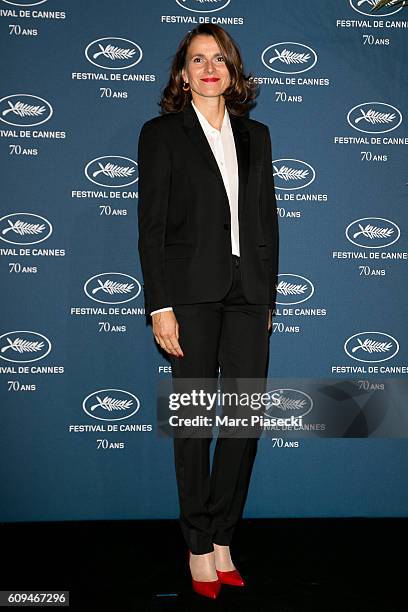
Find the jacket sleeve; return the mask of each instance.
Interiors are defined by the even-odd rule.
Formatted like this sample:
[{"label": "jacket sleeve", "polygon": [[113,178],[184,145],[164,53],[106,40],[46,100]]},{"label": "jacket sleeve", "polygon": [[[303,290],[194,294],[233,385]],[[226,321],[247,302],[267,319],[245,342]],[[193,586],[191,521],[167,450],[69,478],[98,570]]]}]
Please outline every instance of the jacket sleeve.
[{"label": "jacket sleeve", "polygon": [[138,247],[144,283],[144,297],[146,314],[158,309],[172,306],[166,287],[164,264],[164,246],[167,214],[171,176],[171,153],[158,128],[158,124],[150,120],[143,125],[139,136],[138,149],[138,168],[139,172],[138,191]]},{"label": "jacket sleeve", "polygon": [[273,310],[275,308],[279,255],[279,233],[277,209],[273,176],[271,140],[269,129],[266,125],[265,133],[263,177],[262,181],[261,198],[263,199],[262,206],[266,216],[265,237],[267,244],[271,246],[270,271],[270,290],[269,307]]}]

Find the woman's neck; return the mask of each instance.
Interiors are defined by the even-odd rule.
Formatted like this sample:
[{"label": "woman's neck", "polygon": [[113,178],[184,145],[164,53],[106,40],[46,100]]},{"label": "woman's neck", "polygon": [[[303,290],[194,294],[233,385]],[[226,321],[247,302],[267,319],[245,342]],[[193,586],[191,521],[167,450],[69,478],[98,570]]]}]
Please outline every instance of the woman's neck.
[{"label": "woman's neck", "polygon": [[220,130],[223,122],[225,110],[225,102],[222,96],[213,97],[193,96],[192,100],[194,104],[212,126],[216,129]]}]

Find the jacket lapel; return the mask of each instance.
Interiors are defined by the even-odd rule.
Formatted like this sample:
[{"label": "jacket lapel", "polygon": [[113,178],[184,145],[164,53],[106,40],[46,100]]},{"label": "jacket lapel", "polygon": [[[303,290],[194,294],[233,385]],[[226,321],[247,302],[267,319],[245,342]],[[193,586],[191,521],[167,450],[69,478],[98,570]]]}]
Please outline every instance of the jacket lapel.
[{"label": "jacket lapel", "polygon": [[[228,197],[218,165],[195,111],[190,102],[183,111],[183,126],[188,136],[192,143],[202,156],[216,176],[228,202]],[[249,165],[249,132],[241,118],[236,116],[230,115],[230,121],[234,137],[237,157],[239,182],[238,199],[238,211],[242,213],[245,200],[245,195],[248,181]]]}]

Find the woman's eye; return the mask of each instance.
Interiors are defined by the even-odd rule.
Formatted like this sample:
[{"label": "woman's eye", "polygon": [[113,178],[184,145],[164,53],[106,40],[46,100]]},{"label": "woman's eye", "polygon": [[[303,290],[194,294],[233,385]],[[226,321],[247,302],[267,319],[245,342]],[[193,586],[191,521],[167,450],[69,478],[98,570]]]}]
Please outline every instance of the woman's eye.
[{"label": "woman's eye", "polygon": [[[193,58],[193,62],[198,62],[202,60],[204,58],[195,57],[197,58]],[[224,61],[224,57],[223,56],[219,56],[218,55],[217,60],[221,60],[222,62]]]}]

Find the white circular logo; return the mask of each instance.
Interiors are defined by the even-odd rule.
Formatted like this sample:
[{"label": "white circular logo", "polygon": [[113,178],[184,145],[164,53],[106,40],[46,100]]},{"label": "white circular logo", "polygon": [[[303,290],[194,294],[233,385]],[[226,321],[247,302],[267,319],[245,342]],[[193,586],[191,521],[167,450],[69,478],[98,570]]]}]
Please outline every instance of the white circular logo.
[{"label": "white circular logo", "polygon": [[27,330],[20,330],[6,333],[0,336],[0,358],[10,362],[23,363],[27,363],[36,361],[42,359],[48,355],[51,350],[51,342],[47,337],[39,333]]},{"label": "white circular logo", "polygon": [[119,389],[102,389],[89,394],[83,401],[82,407],[85,413],[89,416],[95,419],[105,421],[117,421],[127,419],[137,413],[140,407],[140,401],[133,393]]},{"label": "white circular logo", "polygon": [[273,161],[273,170],[274,184],[276,189],[284,191],[296,190],[303,189],[311,184],[315,179],[316,174],[315,171],[311,165],[301,160],[286,158],[282,158]]},{"label": "white circular logo", "polygon": [[136,43],[128,39],[116,37],[106,37],[95,40],[88,44],[85,50],[85,55],[89,62],[98,67],[110,70],[123,70],[131,68],[140,62],[143,56],[141,47]]},{"label": "white circular logo", "polygon": [[138,181],[137,162],[130,158],[116,155],[97,157],[88,163],[85,168],[85,176],[92,182],[100,186],[115,188],[122,188],[133,184]]},{"label": "white circular logo", "polygon": [[399,226],[387,219],[375,217],[366,217],[354,221],[348,225],[345,231],[346,238],[354,245],[364,248],[380,249],[391,245],[398,241],[400,234]]},{"label": "white circular logo", "polygon": [[361,362],[376,363],[386,361],[394,357],[399,352],[399,344],[395,338],[388,334],[376,331],[368,332],[368,331],[355,334],[347,339],[344,345],[344,349],[347,355],[353,359]]},{"label": "white circular logo", "polygon": [[311,298],[314,292],[314,287],[311,281],[305,277],[295,274],[283,273],[278,275],[278,283],[276,288],[277,294],[276,304],[285,305],[299,304]]},{"label": "white circular logo", "polygon": [[376,134],[389,132],[399,127],[402,121],[402,115],[398,108],[386,103],[378,102],[370,102],[360,104],[352,108],[347,115],[347,121],[352,128],[363,133]]},{"label": "white circular logo", "polygon": [[317,62],[317,54],[312,48],[300,43],[292,42],[276,43],[265,48],[261,55],[261,61],[267,68],[275,72],[283,74],[296,74],[305,72],[314,67]]},{"label": "white circular logo", "polygon": [[40,125],[48,121],[53,114],[53,110],[51,104],[46,100],[38,96],[23,93],[21,94],[13,94],[0,99],[0,120],[9,125],[21,127],[28,127]]},{"label": "white circular logo", "polygon": [[12,213],[0,218],[0,239],[9,244],[22,245],[27,245],[40,243],[50,237],[52,233],[52,225],[47,219],[39,215],[25,212],[19,213]]},{"label": "white circular logo", "polygon": [[107,304],[122,304],[133,300],[138,297],[141,291],[141,285],[138,280],[127,274],[110,272],[98,274],[88,279],[84,285],[84,292],[89,298],[97,302]]},{"label": "white circular logo", "polygon": [[303,417],[310,413],[313,407],[313,400],[308,394],[298,389],[286,388],[268,390],[267,392],[271,397],[271,402],[264,412],[264,415],[270,418],[287,418],[293,415],[298,418]]}]

